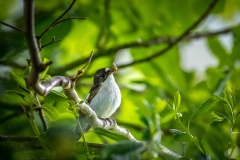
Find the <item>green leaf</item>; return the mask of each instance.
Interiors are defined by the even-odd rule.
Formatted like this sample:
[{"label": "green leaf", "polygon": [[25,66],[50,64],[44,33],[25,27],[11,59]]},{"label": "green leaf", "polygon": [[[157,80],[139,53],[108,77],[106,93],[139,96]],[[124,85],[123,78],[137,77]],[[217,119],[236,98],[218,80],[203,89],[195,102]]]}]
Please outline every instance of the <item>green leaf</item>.
[{"label": "green leaf", "polygon": [[24,70],[23,75],[25,77],[27,77],[29,75],[31,68],[31,66],[29,66]]},{"label": "green leaf", "polygon": [[94,130],[93,131],[98,134],[105,136],[116,141],[119,141],[128,140],[128,138],[122,135],[120,135],[112,131],[101,128],[94,128]]},{"label": "green leaf", "polygon": [[198,137],[193,137],[191,140],[198,148],[203,154],[206,154],[206,152],[201,142]]},{"label": "green leaf", "polygon": [[221,113],[216,111],[215,111],[211,113],[211,115],[216,121],[221,122],[225,119],[227,119],[227,117]]},{"label": "green leaf", "polygon": [[25,98],[25,94],[19,91],[15,90],[8,90],[7,92],[8,94],[12,94],[17,95],[24,99]]},{"label": "green leaf", "polygon": [[[47,78],[45,77],[49,78],[49,76],[47,76],[47,73],[49,69],[49,66],[47,66],[47,67],[41,74],[40,80],[41,78],[41,80]],[[46,58],[44,58],[43,61],[44,65],[45,64],[50,61]]]},{"label": "green leaf", "polygon": [[190,129],[190,125],[192,120],[193,120],[202,114],[206,113],[217,100],[213,97],[211,98],[210,98],[197,109],[191,116],[188,122],[188,130]]},{"label": "green leaf", "polygon": [[59,116],[59,112],[58,111],[55,107],[50,104],[46,103],[45,102],[42,106],[42,107],[44,111],[46,116],[47,116],[51,119],[53,120],[57,120]]},{"label": "green leaf", "polygon": [[213,97],[211,98],[210,98],[206,101],[204,102],[206,103],[204,103],[192,114],[190,119],[189,120],[189,124],[190,122],[190,121],[196,118],[202,114],[206,113],[212,106],[216,101],[217,100]]},{"label": "green leaf", "polygon": [[109,145],[104,149],[102,153],[103,159],[117,159],[115,158],[122,159],[139,159],[140,154],[145,148],[143,143],[139,143],[130,141],[123,141],[115,144]]},{"label": "green leaf", "polygon": [[55,107],[55,110],[56,108],[59,112],[63,113],[67,111],[69,106],[69,104],[66,96],[65,95],[60,93],[53,90],[54,91],[51,91],[48,95],[44,97],[45,101],[45,103],[50,104]]},{"label": "green leaf", "polygon": [[190,142],[191,138],[191,137],[188,133],[175,129],[171,129],[169,130],[172,135],[173,135],[175,140],[182,142]]},{"label": "green leaf", "polygon": [[10,104],[17,105],[23,104],[24,105],[29,105],[24,98],[25,98],[25,95],[21,92],[13,90],[11,90],[6,93],[1,95],[0,97],[0,101],[3,102]]},{"label": "green leaf", "polygon": [[13,72],[12,71],[11,76],[17,83],[19,85],[25,88],[26,87],[24,78],[20,76],[19,76]]},{"label": "green leaf", "polygon": [[174,118],[176,115],[177,114],[173,108],[168,104],[167,104],[163,111],[160,113],[161,119],[161,124],[166,123],[173,119],[174,119]]},{"label": "green leaf", "polygon": [[177,111],[178,107],[179,108],[181,101],[181,96],[178,90],[176,93],[175,91],[174,98],[174,103]]}]

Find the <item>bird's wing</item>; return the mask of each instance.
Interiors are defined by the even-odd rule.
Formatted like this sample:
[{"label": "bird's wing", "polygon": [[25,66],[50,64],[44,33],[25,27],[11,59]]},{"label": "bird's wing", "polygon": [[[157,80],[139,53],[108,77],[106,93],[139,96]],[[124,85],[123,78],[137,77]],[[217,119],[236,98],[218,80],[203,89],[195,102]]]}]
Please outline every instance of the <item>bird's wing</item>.
[{"label": "bird's wing", "polygon": [[98,92],[101,86],[101,84],[94,84],[91,89],[86,99],[86,101],[90,104],[91,101]]}]

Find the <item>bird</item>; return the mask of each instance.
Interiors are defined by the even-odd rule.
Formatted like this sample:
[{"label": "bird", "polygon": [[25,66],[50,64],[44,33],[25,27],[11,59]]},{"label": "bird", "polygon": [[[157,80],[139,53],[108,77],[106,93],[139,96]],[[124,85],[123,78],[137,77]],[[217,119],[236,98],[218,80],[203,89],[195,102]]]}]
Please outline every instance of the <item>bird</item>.
[{"label": "bird", "polygon": [[[119,69],[117,67],[114,63],[112,68],[103,68],[99,69],[95,72],[94,77],[93,85],[90,90],[89,93],[86,98],[85,102],[88,103],[91,108],[97,114],[98,118],[102,118],[105,119],[110,117],[117,109],[120,105],[121,101],[121,93],[119,88],[116,82],[115,81],[113,74]],[[77,126],[75,130],[76,134],[76,139],[79,140],[83,133],[89,130],[92,127],[88,124],[88,120],[86,116],[81,113],[78,120]]]}]

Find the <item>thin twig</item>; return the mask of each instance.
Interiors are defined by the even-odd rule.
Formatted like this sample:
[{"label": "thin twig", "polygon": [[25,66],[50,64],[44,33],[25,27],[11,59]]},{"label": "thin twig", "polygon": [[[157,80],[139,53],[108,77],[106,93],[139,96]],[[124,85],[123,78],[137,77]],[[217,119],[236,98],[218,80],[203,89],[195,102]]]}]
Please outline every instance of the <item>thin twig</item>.
[{"label": "thin twig", "polygon": [[38,107],[41,107],[37,109],[39,116],[43,126],[43,131],[47,131],[48,127],[48,124],[45,117],[43,110],[41,106],[41,104],[36,94],[34,94],[34,97],[37,103]]},{"label": "thin twig", "polygon": [[69,7],[56,19],[41,33],[38,37],[38,40],[42,40],[41,39],[49,30],[53,28],[53,26],[55,26],[58,21],[65,15],[66,15],[66,14],[72,7],[76,1],[77,0],[73,0]]},{"label": "thin twig", "polygon": [[2,21],[0,21],[0,24],[2,24],[15,30],[21,32],[25,32],[23,30],[17,27],[11,25]]},{"label": "thin twig", "polygon": [[73,17],[69,17],[58,21],[52,26],[52,28],[59,24],[69,20],[86,20],[86,18],[79,17],[71,16]]},{"label": "thin twig", "polygon": [[56,40],[53,38],[54,39],[50,42],[41,46],[40,49],[41,50],[46,47],[54,43],[62,41],[63,40]]},{"label": "thin twig", "polygon": [[180,36],[176,38],[174,42],[169,43],[168,46],[161,50],[147,57],[141,58],[143,59],[136,60],[132,62],[122,65],[119,66],[119,68],[123,68],[137,64],[144,62],[146,62],[155,58],[165,53],[171,49],[179,42],[183,39],[195,28],[207,17],[219,0],[213,0],[210,4],[206,10],[192,25],[183,32]]},{"label": "thin twig", "polygon": [[84,65],[82,69],[78,70],[77,74],[72,77],[71,80],[75,82],[76,80],[79,76],[79,75],[83,73],[85,68],[89,65],[92,59],[93,55],[93,51],[92,51],[89,58],[88,62]]}]

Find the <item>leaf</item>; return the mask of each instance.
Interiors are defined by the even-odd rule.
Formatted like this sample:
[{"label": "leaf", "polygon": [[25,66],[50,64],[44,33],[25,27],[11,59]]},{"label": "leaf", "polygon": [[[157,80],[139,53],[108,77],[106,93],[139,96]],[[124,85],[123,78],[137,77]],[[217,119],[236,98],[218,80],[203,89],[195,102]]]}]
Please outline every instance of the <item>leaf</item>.
[{"label": "leaf", "polygon": [[118,143],[110,145],[109,145],[104,149],[102,153],[103,159],[117,159],[115,158],[122,159],[139,159],[140,154],[145,148],[143,144],[144,143],[140,143],[129,141],[123,141]]},{"label": "leaf", "polygon": [[23,75],[23,77],[26,77],[30,74],[31,66],[29,66],[24,70]]},{"label": "leaf", "polygon": [[45,115],[49,117],[49,118],[53,120],[57,120],[59,116],[59,112],[58,111],[55,107],[50,104],[46,103],[45,102],[42,106],[43,110],[45,111]]},{"label": "leaf", "polygon": [[191,138],[191,137],[188,133],[175,129],[171,129],[169,130],[172,135],[173,135],[175,140],[182,142],[190,142]]},{"label": "leaf", "polygon": [[212,105],[216,102],[216,100],[213,96],[212,98],[210,98],[206,101],[192,114],[188,122],[188,129],[189,131],[191,121],[193,120],[202,114],[208,111]]},{"label": "leaf", "polygon": [[196,118],[202,114],[208,111],[212,105],[216,102],[216,100],[213,96],[212,98],[210,98],[206,101],[204,101],[206,102],[202,104],[192,115],[190,119],[191,120],[195,119]]},{"label": "leaf", "polygon": [[67,111],[69,106],[69,104],[66,96],[60,93],[53,90],[54,91],[51,91],[48,95],[44,97],[45,101],[45,103],[50,104],[56,108],[54,109],[56,109],[60,112],[62,113]]},{"label": "leaf", "polygon": [[168,104],[167,104],[163,111],[160,113],[161,119],[161,124],[166,123],[173,119],[174,119],[174,118],[176,115],[177,114],[172,107]]},{"label": "leaf", "polygon": [[25,95],[21,92],[13,90],[9,90],[11,91],[7,91],[7,93],[1,95],[0,97],[0,101],[3,102],[14,105],[18,105],[22,104],[25,105],[29,105],[24,98],[25,98]]},{"label": "leaf", "polygon": [[105,136],[116,141],[119,141],[128,140],[128,138],[122,135],[120,135],[112,131],[101,128],[94,128],[94,130],[93,131],[98,134]]},{"label": "leaf", "polygon": [[174,98],[174,103],[177,111],[178,107],[179,108],[181,101],[181,96],[178,90],[176,93],[175,91]]},{"label": "leaf", "polygon": [[211,113],[211,115],[214,119],[215,117],[215,121],[222,122],[226,119],[228,119],[226,116],[219,112],[215,111]]},{"label": "leaf", "polygon": [[[41,77],[40,78],[41,80],[46,78],[47,77],[47,73],[49,69],[49,64],[46,69],[41,73]],[[45,64],[50,61],[46,58],[44,58],[43,61],[44,65]],[[49,77],[48,76],[48,78],[49,78]]]},{"label": "leaf", "polygon": [[13,72],[12,71],[11,76],[17,83],[19,85],[25,88],[26,87],[24,78],[20,76],[19,76]]},{"label": "leaf", "polygon": [[206,152],[201,142],[198,137],[193,137],[191,140],[198,148],[203,154],[206,154]]},{"label": "leaf", "polygon": [[17,95],[24,99],[25,95],[25,94],[19,91],[15,90],[8,90],[7,92],[8,94],[12,94]]}]

